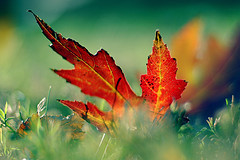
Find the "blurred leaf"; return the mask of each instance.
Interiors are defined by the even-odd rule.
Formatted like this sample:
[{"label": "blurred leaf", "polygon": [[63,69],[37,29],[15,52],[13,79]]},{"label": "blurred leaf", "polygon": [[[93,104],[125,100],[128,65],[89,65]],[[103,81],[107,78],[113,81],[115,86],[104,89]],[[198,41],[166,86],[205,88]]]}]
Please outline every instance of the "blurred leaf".
[{"label": "blurred leaf", "polygon": [[45,96],[39,103],[37,106],[37,114],[41,117],[43,117],[46,113],[46,106],[44,106],[46,101],[46,100]]},{"label": "blurred leaf", "polygon": [[83,102],[76,101],[60,100],[60,101],[62,104],[67,106],[82,117],[84,120],[98,128],[98,130],[102,131],[103,132],[108,132],[113,135],[114,135],[114,130],[116,126],[116,125],[113,119],[111,112],[104,112],[99,110],[98,107],[93,104],[89,102],[86,103],[88,104],[84,104]]},{"label": "blurred leaf", "polygon": [[8,106],[7,101],[5,105],[4,113],[5,117],[4,115],[5,118],[8,110]]},{"label": "blurred leaf", "polygon": [[0,107],[0,117],[4,122],[5,120],[5,115],[2,109]]},{"label": "blurred leaf", "polygon": [[[171,51],[174,57],[176,57],[179,69],[177,75],[178,78],[182,79],[186,79],[189,83],[188,87],[187,87],[185,92],[187,92],[188,88],[195,84],[198,79],[195,76],[196,63],[198,62],[198,58],[200,43],[202,27],[203,27],[203,22],[199,19],[196,18],[187,23],[172,39],[171,45]],[[182,93],[185,94],[187,93]]]},{"label": "blurred leaf", "polygon": [[[212,116],[214,111],[218,107],[224,104],[222,100],[227,97],[231,97],[232,94],[237,95],[238,99],[240,95],[236,90],[237,86],[239,86],[240,81],[240,77],[238,73],[240,72],[240,68],[237,62],[240,58],[239,53],[239,35],[237,35],[236,40],[233,39],[233,45],[222,44],[213,36],[208,36],[206,41],[204,38],[201,31],[202,27],[202,22],[198,19],[193,19],[180,30],[174,37],[171,44],[172,51],[175,57],[179,59],[178,63],[179,67],[179,71],[177,76],[181,78],[186,78],[189,82],[189,84],[179,101],[183,103],[184,102],[190,102],[191,110],[192,113],[200,110],[202,111],[202,115],[207,116]],[[233,49],[229,49],[230,46]],[[201,112],[198,112],[199,115]]]},{"label": "blurred leaf", "polygon": [[82,131],[83,123],[84,122],[82,118],[76,114],[73,114],[69,116],[65,117],[61,116],[63,115],[53,116],[47,116],[47,115],[40,118],[41,117],[37,114],[33,114],[32,116],[28,118],[25,122],[21,123],[18,129],[17,130],[17,136],[22,137],[29,135],[29,131],[30,133],[33,129],[37,129],[34,127],[38,126],[38,120],[41,120],[39,121],[42,125],[43,123],[47,124],[51,122],[51,123],[55,124],[59,123],[60,124],[60,128],[65,132],[68,139],[82,139],[84,135],[84,132]]},{"label": "blurred leaf", "polygon": [[38,121],[37,121],[39,118],[38,114],[33,114],[32,116],[28,118],[25,122],[22,122],[16,132],[18,133],[16,134],[20,137],[23,137],[29,134],[28,132],[30,132],[32,128],[32,126],[37,124]]},{"label": "blurred leaf", "polygon": [[[0,18],[0,33],[1,37],[0,42],[0,66],[6,68],[7,68],[10,66],[9,62],[12,57],[14,52],[16,48],[18,48],[21,43],[21,41],[18,41],[18,39],[16,35],[14,26],[8,19],[4,19]],[[17,43],[18,42],[20,43]]]}]

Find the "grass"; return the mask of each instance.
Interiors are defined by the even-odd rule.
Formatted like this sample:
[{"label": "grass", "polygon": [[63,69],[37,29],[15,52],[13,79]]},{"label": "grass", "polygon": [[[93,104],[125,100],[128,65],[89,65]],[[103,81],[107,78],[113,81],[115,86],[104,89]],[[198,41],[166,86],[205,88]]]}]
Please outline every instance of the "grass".
[{"label": "grass", "polygon": [[[167,113],[163,121],[158,124],[154,124],[147,119],[144,111],[139,111],[133,115],[135,121],[129,121],[129,117],[124,117],[120,122],[118,133],[115,137],[99,132],[92,125],[83,122],[84,137],[74,140],[67,136],[69,131],[64,129],[58,121],[49,120],[44,122],[34,121],[34,126],[31,127],[31,131],[27,132],[28,134],[22,138],[16,137],[16,131],[14,134],[11,128],[16,128],[19,123],[20,116],[24,117],[28,109],[21,106],[20,111],[20,115],[9,121],[8,126],[4,121],[8,119],[8,114],[4,117],[2,116],[1,134],[0,157],[4,159],[100,159],[164,159],[168,160],[177,159],[183,160],[190,159],[198,160],[207,159],[218,159],[222,160],[231,159],[239,159],[240,141],[239,137],[240,133],[240,106],[227,101],[226,107],[217,114],[215,118],[211,117],[205,121],[207,125],[199,130],[200,126],[190,125],[184,111],[175,105],[171,105],[171,111]],[[42,101],[40,107],[45,106]],[[36,108],[34,113],[29,113],[36,115]],[[5,116],[6,110],[2,111]]]}]

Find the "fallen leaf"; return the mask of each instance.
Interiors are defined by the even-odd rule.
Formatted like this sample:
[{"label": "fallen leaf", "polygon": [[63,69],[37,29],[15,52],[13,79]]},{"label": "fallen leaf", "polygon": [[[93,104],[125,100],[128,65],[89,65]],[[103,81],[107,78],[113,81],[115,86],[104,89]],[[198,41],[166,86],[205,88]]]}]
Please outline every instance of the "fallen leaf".
[{"label": "fallen leaf", "polygon": [[21,123],[19,126],[19,127],[16,132],[17,134],[17,136],[22,137],[23,137],[29,134],[30,131],[31,133],[33,124],[37,124],[37,123],[40,118],[38,115],[39,114],[33,114],[31,118],[30,116],[26,121]]},{"label": "fallen leaf", "polygon": [[32,116],[28,118],[25,122],[22,122],[16,132],[18,136],[23,138],[24,137],[27,135],[28,135],[34,130],[37,128],[36,126],[44,123],[49,124],[50,122],[54,124],[59,123],[60,125],[61,130],[63,130],[66,134],[68,139],[72,139],[75,140],[80,139],[80,140],[84,137],[84,133],[82,129],[84,122],[82,118],[76,114],[68,115],[70,116],[65,117],[61,115],[53,116],[44,116],[40,118],[41,117],[37,114],[33,114]]}]

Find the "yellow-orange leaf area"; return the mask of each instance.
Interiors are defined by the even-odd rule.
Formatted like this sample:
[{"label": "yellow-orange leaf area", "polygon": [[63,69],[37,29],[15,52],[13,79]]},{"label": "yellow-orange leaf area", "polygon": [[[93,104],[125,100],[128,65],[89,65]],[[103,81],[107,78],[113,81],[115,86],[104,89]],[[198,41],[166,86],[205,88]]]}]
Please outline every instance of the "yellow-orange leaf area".
[{"label": "yellow-orange leaf area", "polygon": [[166,45],[163,41],[158,30],[157,30],[155,39],[153,42],[152,54],[149,56],[147,66],[147,74],[141,76],[142,97],[147,100],[150,110],[152,114],[151,116],[152,120],[161,118],[166,112],[173,100],[180,99],[181,95],[187,84],[187,82],[183,80],[177,80],[176,77],[177,67],[176,60],[170,56],[170,53]]},{"label": "yellow-orange leaf area", "polygon": [[[172,54],[178,59],[179,72],[177,76],[180,78],[187,78],[189,83],[189,84],[185,91],[182,95],[180,102],[190,102],[191,106],[190,111],[196,113],[204,109],[209,109],[214,107],[212,106],[217,106],[210,103],[215,103],[219,101],[234,94],[233,87],[228,87],[235,83],[237,78],[237,74],[233,74],[238,72],[238,67],[232,66],[235,70],[228,73],[227,69],[234,63],[234,59],[238,60],[237,52],[231,51],[226,44],[221,44],[219,40],[213,35],[208,35],[206,40],[202,37],[203,27],[203,22],[198,18],[192,20],[182,27],[182,29],[173,37],[171,45],[172,50]],[[236,40],[232,47],[235,51],[234,47],[237,42]]]},{"label": "yellow-orange leaf area", "polygon": [[184,81],[175,79],[177,69],[175,59],[171,58],[168,50],[166,46],[163,42],[158,31],[156,33],[156,37],[154,41],[153,52],[148,61],[148,70],[147,74],[142,76],[141,81],[141,85],[143,93],[141,97],[135,94],[130,87],[120,67],[115,64],[115,62],[104,49],[99,50],[96,55],[91,54],[87,49],[72,39],[65,39],[62,35],[57,33],[34,13],[33,14],[44,34],[52,43],[51,48],[68,61],[73,64],[75,68],[71,70],[52,70],[69,82],[79,87],[84,94],[99,97],[106,100],[112,109],[107,112],[100,111],[97,106],[89,102],[85,103],[77,101],[59,100],[62,104],[67,106],[80,115],[83,119],[97,127],[100,131],[113,133],[117,127],[116,122],[124,115],[126,109],[133,111],[146,99],[147,103],[150,107],[151,112],[155,114],[150,116],[155,118],[157,114],[162,115],[157,117],[161,117],[166,111],[173,100],[174,99],[179,99],[187,83]]}]

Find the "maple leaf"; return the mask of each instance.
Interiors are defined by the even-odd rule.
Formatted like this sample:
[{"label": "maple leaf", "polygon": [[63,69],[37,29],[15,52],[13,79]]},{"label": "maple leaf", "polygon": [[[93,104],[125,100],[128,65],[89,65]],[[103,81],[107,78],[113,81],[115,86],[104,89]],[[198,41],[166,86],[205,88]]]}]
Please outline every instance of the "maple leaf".
[{"label": "maple leaf", "polygon": [[129,106],[135,104],[134,100],[139,99],[132,90],[129,85],[121,69],[115,63],[112,57],[103,49],[99,50],[96,55],[91,54],[87,49],[75,41],[71,39],[65,39],[62,35],[57,33],[49,26],[42,20],[32,12],[36,19],[44,34],[52,43],[51,48],[59,54],[65,59],[74,65],[75,69],[69,70],[52,70],[60,76],[64,78],[69,82],[79,87],[83,93],[87,94],[91,96],[96,96],[105,99],[109,103],[111,107],[117,108],[123,106],[126,102]]},{"label": "maple leaf", "polygon": [[[37,22],[42,30],[44,35],[52,42],[51,48],[59,54],[65,59],[74,65],[75,68],[71,70],[52,70],[57,74],[65,79],[69,82],[79,87],[83,93],[87,94],[91,96],[96,96],[105,99],[109,104],[112,109],[111,113],[116,117],[120,117],[125,109],[124,105],[131,107],[138,105],[142,101],[141,97],[139,97],[133,92],[128,83],[121,69],[115,63],[115,62],[104,49],[99,50],[96,55],[91,54],[87,49],[75,41],[71,39],[65,39],[62,35],[57,33],[41,19],[31,11],[30,12],[34,15]],[[106,117],[109,115],[97,109],[97,107],[91,103],[85,104],[81,102],[73,102],[61,100],[60,102],[67,106],[71,108],[82,116],[83,118],[103,130],[106,130],[108,127],[101,122],[105,122],[105,120],[97,119],[101,117]],[[78,106],[77,108],[73,106],[73,104]],[[105,126],[107,127],[99,127],[101,126]]]},{"label": "maple leaf", "polygon": [[166,112],[173,100],[180,98],[183,91],[187,83],[182,80],[176,80],[175,76],[177,71],[175,59],[171,58],[168,50],[166,46],[163,42],[158,31],[156,33],[156,37],[154,41],[153,52],[148,61],[147,69],[147,74],[141,77],[141,85],[143,93],[141,97],[137,96],[130,87],[122,71],[115,63],[112,57],[103,49],[99,50],[96,55],[92,55],[87,49],[72,39],[65,39],[62,35],[57,33],[41,19],[31,11],[28,11],[33,14],[43,33],[52,43],[51,48],[68,61],[73,64],[75,68],[71,70],[52,70],[69,82],[79,87],[82,92],[91,96],[96,96],[105,99],[113,110],[106,112],[100,110],[93,104],[89,102],[85,103],[77,101],[59,100],[62,104],[67,106],[80,115],[83,119],[97,127],[100,131],[113,133],[116,127],[115,123],[123,114],[125,108],[130,109],[135,109],[146,99],[150,107],[150,111],[154,112],[154,116],[158,115],[159,118]]},{"label": "maple leaf", "polygon": [[138,98],[132,90],[129,85],[121,69],[115,63],[112,57],[103,49],[99,50],[96,55],[92,55],[87,49],[75,41],[71,39],[65,39],[62,35],[57,33],[42,20],[32,12],[36,19],[44,34],[52,43],[51,48],[59,54],[65,59],[74,65],[76,69],[70,70],[52,70],[56,73],[67,80],[69,82],[81,88],[81,91],[86,94],[99,97],[105,99],[112,107],[116,107],[121,106],[125,103],[129,103],[131,106],[133,100]]},{"label": "maple leaf", "polygon": [[160,35],[159,31],[156,31],[156,35],[155,39],[153,43],[152,54],[149,56],[147,66],[147,74],[141,76],[141,83],[140,85],[142,89],[142,97],[147,100],[150,107],[150,111],[153,113],[152,116],[153,119],[157,118],[158,119],[162,117],[165,113],[174,99],[180,99],[181,95],[187,84],[187,82],[183,80],[176,80],[177,65],[175,59],[170,57],[170,53],[166,45],[163,41]]}]

